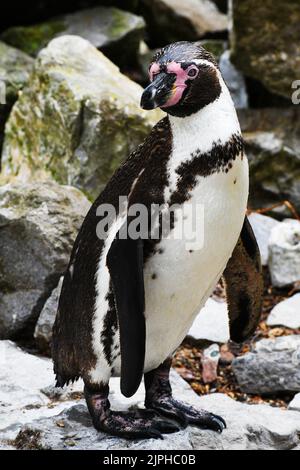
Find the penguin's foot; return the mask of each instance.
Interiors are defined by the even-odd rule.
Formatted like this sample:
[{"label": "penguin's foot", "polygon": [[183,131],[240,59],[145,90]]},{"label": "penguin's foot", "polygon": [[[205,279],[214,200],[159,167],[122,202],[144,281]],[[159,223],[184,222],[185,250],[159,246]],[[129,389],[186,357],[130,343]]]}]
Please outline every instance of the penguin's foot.
[{"label": "penguin's foot", "polygon": [[204,429],[210,429],[220,433],[227,427],[224,419],[205,410],[199,410],[187,404],[185,404],[176,400],[172,397],[172,392],[169,380],[169,375],[171,363],[171,359],[169,358],[156,369],[145,374],[145,383],[146,393],[145,406],[147,409],[151,409],[157,412],[161,415],[165,416],[174,420],[184,427],[188,424],[192,424]]},{"label": "penguin's foot", "polygon": [[124,412],[112,411],[110,408],[110,403],[108,399],[108,385],[102,389],[97,391],[88,389],[86,386],[84,392],[88,408],[91,415],[94,427],[99,431],[101,431],[124,438],[131,439],[163,438],[162,434],[167,433],[179,432],[179,428],[177,424],[164,418],[153,410],[139,409]]},{"label": "penguin's foot", "polygon": [[221,433],[226,427],[226,423],[223,418],[219,416],[202,409],[197,409],[189,405],[176,400],[171,396],[166,396],[162,397],[158,397],[155,401],[146,401],[145,405],[147,409],[151,409],[157,412],[161,415],[174,420],[184,427],[185,427],[189,424],[195,425],[203,429],[209,429]]}]

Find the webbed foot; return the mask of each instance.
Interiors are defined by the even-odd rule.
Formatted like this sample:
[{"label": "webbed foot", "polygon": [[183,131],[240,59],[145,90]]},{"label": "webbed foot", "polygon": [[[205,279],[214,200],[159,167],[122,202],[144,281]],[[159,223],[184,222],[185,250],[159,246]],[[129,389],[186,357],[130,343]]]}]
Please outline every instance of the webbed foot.
[{"label": "webbed foot", "polygon": [[170,433],[179,431],[178,425],[161,416],[153,410],[147,410],[139,409],[131,411],[121,412],[111,410],[108,398],[108,386],[104,386],[102,390],[95,391],[85,387],[84,392],[88,408],[91,415],[94,427],[99,431],[103,431],[112,435],[124,438],[131,439],[163,438],[163,433]]},{"label": "webbed foot", "polygon": [[189,424],[195,425],[203,429],[209,429],[221,433],[226,427],[226,423],[222,417],[213,414],[205,410],[199,409],[199,410],[189,405],[176,400],[172,396],[172,392],[169,380],[169,375],[171,363],[171,359],[168,359],[156,369],[145,374],[145,383],[146,393],[145,406],[147,409],[151,409],[157,412],[161,415],[174,420],[184,427],[185,427]]}]

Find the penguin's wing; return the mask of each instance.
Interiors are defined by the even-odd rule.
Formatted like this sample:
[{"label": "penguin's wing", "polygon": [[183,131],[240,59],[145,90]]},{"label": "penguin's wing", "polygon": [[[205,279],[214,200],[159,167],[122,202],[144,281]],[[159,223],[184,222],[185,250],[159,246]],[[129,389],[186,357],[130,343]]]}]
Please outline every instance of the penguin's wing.
[{"label": "penguin's wing", "polygon": [[263,282],[260,254],[256,239],[247,217],[245,217],[243,227],[237,244],[223,274],[225,280],[230,322],[230,336],[233,341],[238,342],[242,342],[254,333],[260,318],[262,306]]},{"label": "penguin's wing", "polygon": [[107,257],[107,265],[111,276],[119,325],[121,357],[121,391],[124,396],[129,397],[133,395],[139,387],[143,374],[145,354],[145,348],[146,332],[144,312],[145,308],[144,291],[143,266],[143,241],[140,239],[134,240],[128,237],[125,239],[118,239],[118,233],[109,250]]}]

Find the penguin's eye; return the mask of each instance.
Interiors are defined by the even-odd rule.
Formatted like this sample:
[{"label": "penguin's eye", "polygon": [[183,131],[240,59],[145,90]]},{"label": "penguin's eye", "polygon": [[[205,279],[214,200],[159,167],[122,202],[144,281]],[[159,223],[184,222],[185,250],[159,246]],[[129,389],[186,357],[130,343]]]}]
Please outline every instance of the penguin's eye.
[{"label": "penguin's eye", "polygon": [[192,79],[196,78],[199,72],[199,70],[196,66],[193,66],[189,67],[189,68],[187,72],[188,77]]}]

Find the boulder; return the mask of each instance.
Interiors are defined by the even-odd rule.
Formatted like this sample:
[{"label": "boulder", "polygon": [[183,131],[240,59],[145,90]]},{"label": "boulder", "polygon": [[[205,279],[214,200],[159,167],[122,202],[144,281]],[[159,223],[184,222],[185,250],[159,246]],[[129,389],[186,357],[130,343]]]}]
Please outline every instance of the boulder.
[{"label": "boulder", "polygon": [[284,287],[300,280],[300,222],[297,220],[291,219],[287,219],[272,229],[269,241],[269,269],[270,271],[272,284],[277,287]]},{"label": "boulder", "polygon": [[66,268],[74,240],[90,205],[85,196],[77,189],[67,186],[60,186],[54,182],[48,183],[10,184],[0,187],[0,226],[1,230],[0,257],[0,338],[4,339],[20,337],[23,333],[33,329],[36,321],[45,302]]},{"label": "boulder", "polygon": [[232,27],[231,40],[233,53],[232,59],[235,64],[245,75],[261,81],[266,88],[276,94],[291,99],[292,89],[292,82],[300,78],[300,12],[298,0],[289,0],[275,4],[273,0],[267,0],[263,2],[256,0],[231,0]]},{"label": "boulder", "polygon": [[58,285],[52,292],[50,296],[47,300],[42,310],[35,327],[34,333],[34,337],[37,345],[39,349],[45,353],[50,353],[51,349],[52,329],[55,319],[57,311],[59,298],[62,286],[63,278],[62,276]]},{"label": "boulder", "polygon": [[141,11],[146,19],[151,41],[161,46],[175,41],[184,40],[194,41],[201,38],[209,33],[213,33],[225,31],[228,26],[227,16],[219,11],[215,4],[210,0],[186,0],[183,2],[180,0],[141,0]]},{"label": "boulder", "polygon": [[296,394],[291,402],[289,403],[288,408],[289,410],[300,411],[300,393]]},{"label": "boulder", "polygon": [[233,370],[242,391],[246,393],[255,394],[272,394],[285,391],[292,392],[296,392],[300,391],[300,336],[296,335],[292,335],[271,339],[264,339],[257,342],[251,351],[242,356],[235,358],[232,363]]},{"label": "boulder", "polygon": [[291,297],[282,301],[275,306],[271,311],[269,315],[266,323],[270,326],[274,326],[278,325],[293,329],[300,328],[300,293],[296,293]]},{"label": "boulder", "polygon": [[1,35],[2,40],[32,56],[36,56],[41,49],[45,47],[54,38],[65,35],[77,35],[91,42],[96,48],[101,50],[120,65],[129,65],[133,63],[136,56],[140,41],[143,37],[145,24],[143,18],[128,12],[112,7],[110,8],[99,6],[94,8],[83,10],[53,18],[44,23],[37,24],[30,26],[14,26],[3,32]]},{"label": "boulder", "polygon": [[199,313],[188,333],[189,336],[196,340],[208,340],[212,342],[225,343],[229,340],[229,324],[227,307],[227,303],[217,301],[212,298],[209,298],[204,306]]},{"label": "boulder", "polygon": [[162,114],[158,109],[148,113],[140,109],[139,104],[142,88],[120,73],[117,67],[87,41],[77,36],[64,36],[53,40],[39,55],[30,83],[14,107],[7,123],[3,150],[2,179],[9,180],[13,177],[19,181],[54,179],[61,184],[70,184],[84,190],[86,194],[94,198],[98,195],[113,172],[129,155],[146,136]]},{"label": "boulder", "polygon": [[[275,204],[281,204],[285,201],[289,201],[300,214],[300,107],[295,106],[285,109],[245,109],[239,110],[239,117],[246,145],[246,152],[249,160],[250,172],[250,196],[249,201],[251,209],[259,209],[273,206]],[[281,207],[271,212],[278,217],[291,217],[291,212],[282,204]]]},{"label": "boulder", "polygon": [[[26,353],[9,341],[1,341],[0,346],[0,398],[1,402],[0,449],[67,449],[100,450],[235,450],[257,449],[266,450],[276,449],[281,450],[296,449],[300,444],[299,432],[300,428],[299,412],[283,410],[266,405],[248,405],[236,402],[224,394],[215,394],[199,397],[179,375],[172,370],[171,379],[174,396],[199,408],[203,408],[224,417],[227,422],[227,429],[220,434],[190,426],[177,433],[164,435],[164,440],[148,440],[130,441],[108,435],[94,430],[81,392],[83,385],[81,381],[64,389],[62,393],[56,393],[53,387],[54,379],[51,360]],[[112,378],[110,382],[110,400],[114,409],[124,410],[143,406],[144,391],[143,384],[132,398],[126,399],[119,392],[119,378]]]},{"label": "boulder", "polygon": [[272,229],[280,223],[275,219],[262,214],[257,213],[253,212],[248,217],[248,218],[253,230],[260,249],[261,259],[262,265],[265,266],[268,264],[269,250],[269,241]]}]

